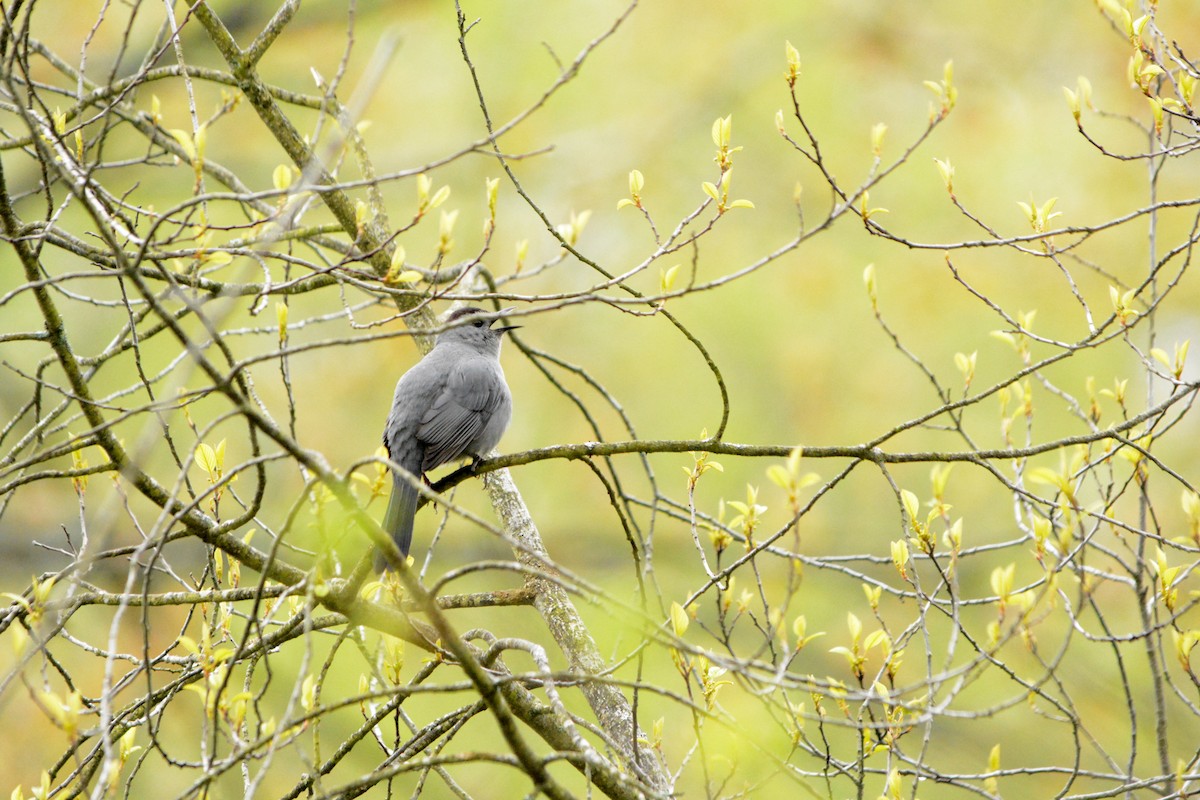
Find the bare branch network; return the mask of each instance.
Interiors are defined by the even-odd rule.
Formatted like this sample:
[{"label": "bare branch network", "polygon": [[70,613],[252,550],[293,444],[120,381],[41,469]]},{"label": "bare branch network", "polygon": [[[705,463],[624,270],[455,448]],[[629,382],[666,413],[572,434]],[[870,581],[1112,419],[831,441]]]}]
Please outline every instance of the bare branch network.
[{"label": "bare branch network", "polygon": [[[359,40],[383,15],[349,4],[332,72],[306,64],[313,35],[294,0],[265,15],[211,2],[102,4],[90,20],[47,0],[0,5],[0,221],[5,247],[0,299],[0,518],[5,544],[0,743],[13,798],[136,797],[613,797],[1188,797],[1200,791],[1200,681],[1195,672],[1200,525],[1194,404],[1200,384],[1175,319],[1194,329],[1200,200],[1195,188],[1197,65],[1156,9],[1106,0],[1094,17],[1101,47],[1129,60],[1129,91],[1146,97],[1140,115],[1100,109],[1085,79],[1065,94],[1094,160],[1142,165],[1142,197],[1103,222],[1059,226],[1053,199],[1020,204],[1028,226],[1014,233],[973,206],[948,160],[936,159],[957,235],[925,241],[874,205],[939,136],[952,136],[959,89],[951,63],[928,86],[934,102],[899,147],[876,124],[865,169],[823,134],[843,111],[815,105],[798,48],[779,41],[777,142],[810,187],[783,216],[751,201],[731,116],[712,108],[712,156],[690,209],[663,216],[644,172],[632,169],[615,228],[598,236],[529,172],[554,146],[539,125],[640,17],[636,1],[602,22],[544,86],[496,100],[506,67],[492,56],[491,8],[432,10],[477,108],[471,124],[433,118],[438,153],[406,167],[382,163],[364,120],[402,43],[391,33]],[[926,395],[894,406],[920,410],[834,445],[813,422],[763,421],[775,440],[731,441],[740,396],[710,311],[745,304],[750,281],[791,270],[817,237],[837,231],[908,253],[931,251],[941,274],[1012,356],[1000,367],[959,351],[951,371],[921,351],[932,313],[895,300],[894,273],[863,266],[863,319],[901,382],[914,374]],[[398,338],[427,344],[442,311],[457,302],[508,308],[525,326],[504,361],[524,376],[516,400],[555,410],[552,441],[435,476],[418,519],[418,562],[381,579],[371,574],[371,547],[392,545],[377,524],[391,479],[367,403],[389,399]],[[629,335],[665,359],[694,364],[698,389],[638,388],[601,370],[602,349]],[[761,238],[764,220],[786,219],[789,238],[731,263],[719,237],[740,230]],[[1049,277],[999,293],[977,263],[996,254]],[[717,410],[697,437],[673,438],[642,423],[708,405]],[[478,169],[489,177],[460,208],[449,186]],[[553,340],[587,315],[591,351]],[[634,259],[610,250],[636,218],[642,244]],[[587,536],[604,540],[605,558],[576,560]],[[571,526],[552,531],[533,509]],[[763,379],[780,407],[792,399]]]}]

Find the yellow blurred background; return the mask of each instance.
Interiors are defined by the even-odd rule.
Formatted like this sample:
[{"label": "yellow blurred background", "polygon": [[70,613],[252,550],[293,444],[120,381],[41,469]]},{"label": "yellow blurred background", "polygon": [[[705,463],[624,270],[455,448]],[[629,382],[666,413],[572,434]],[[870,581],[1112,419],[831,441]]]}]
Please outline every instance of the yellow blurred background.
[{"label": "yellow blurred background", "polygon": [[[1138,153],[1152,143],[1122,116],[1148,124],[1150,111],[1125,74],[1131,48],[1094,2],[849,2],[642,3],[585,60],[579,73],[500,143],[522,185],[556,225],[590,211],[576,247],[608,272],[623,273],[653,253],[654,237],[635,208],[617,209],[634,168],[646,177],[641,198],[663,233],[703,201],[702,181],[714,181],[712,120],[731,114],[735,155],[731,194],[755,205],[730,211],[697,245],[696,280],[712,280],[752,265],[797,236],[796,187],[805,226],[820,225],[832,201],[818,173],[776,132],[776,111],[784,108],[788,134],[801,138],[784,78],[786,41],[803,60],[796,96],[834,175],[855,188],[871,168],[871,126],[886,123],[883,163],[892,163],[925,128],[935,99],[923,82],[940,80],[950,60],[959,99],[948,120],[869,196],[881,225],[904,239],[933,244],[988,238],[951,204],[934,158],[954,164],[957,200],[1004,237],[1029,232],[1019,204],[1057,199],[1055,225],[1093,226],[1150,204],[1146,161],[1105,158],[1077,132],[1062,90],[1089,78],[1100,113],[1084,111],[1084,125],[1113,153]],[[1036,310],[1037,333],[1070,343],[1086,336],[1086,319],[1062,271],[1049,261],[1004,248],[910,248],[871,234],[849,213],[792,252],[721,288],[668,301],[667,308],[707,346],[730,391],[727,442],[809,446],[860,445],[942,404],[926,376],[894,347],[871,313],[862,270],[875,264],[880,311],[901,340],[958,397],[963,387],[954,354],[978,353],[973,391],[1007,378],[1021,368],[1017,354],[991,332],[1009,327],[952,275],[947,255],[964,281],[1011,314]],[[313,94],[313,69],[329,81],[347,58],[339,98],[349,102],[382,42],[400,42],[363,111],[364,137],[378,175],[415,171],[487,136],[449,2],[360,2],[350,22],[345,3],[309,0],[259,65],[268,83]],[[617,398],[642,439],[695,439],[721,422],[720,394],[697,351],[659,316],[630,314],[600,302],[555,307],[537,296],[582,290],[600,280],[591,268],[570,257],[538,277],[512,283],[523,343],[579,366]],[[290,298],[290,319],[327,318],[291,333],[291,345],[345,339],[288,358],[298,440],[341,471],[376,451],[396,378],[419,357],[402,326],[383,305],[345,311],[366,298],[325,292]],[[585,47],[615,24],[625,4],[583,0],[571,3],[467,3],[468,48],[497,126],[534,104]],[[553,559],[625,603],[638,603],[629,545],[592,472],[576,462],[544,461],[514,471]],[[486,179],[501,178],[495,236],[482,260],[495,275],[512,275],[520,242],[528,241],[527,266],[555,258],[560,249],[484,148],[428,172],[459,212],[450,262],[476,254],[483,242]],[[893,493],[880,471],[862,465],[801,520],[798,550],[815,558],[871,554],[863,573],[895,584],[888,543],[904,535]],[[993,744],[1003,741],[1005,767],[1070,764],[1077,736],[1018,703],[1014,709],[939,722],[930,746],[948,770],[981,771]],[[961,568],[963,597],[986,596],[992,567],[1017,559],[1019,586],[1041,574],[1014,526],[1011,497],[986,471],[956,466],[947,495],[972,547],[996,545]],[[77,506],[68,480],[23,487],[0,518],[3,590],[18,592],[32,574],[61,567],[62,558],[30,543],[62,544],[61,528],[78,529]],[[514,420],[501,445],[504,453],[597,438],[584,416],[511,344],[502,357],[515,400]],[[845,642],[845,612],[872,617],[856,577],[809,568],[790,615],[805,613],[809,631],[829,632],[800,655],[793,672],[845,676],[843,659],[826,651]],[[1099,320],[1109,315],[1109,284],[1137,285],[1151,268],[1147,224],[1137,220],[1083,243],[1070,275]],[[795,788],[778,778],[756,785],[774,766],[749,744],[778,747],[768,712],[734,686],[726,691],[731,730],[712,728],[710,747],[727,758],[735,788],[769,797]],[[30,784],[63,749],[61,735],[12,687],[0,701],[0,787]],[[284,156],[245,102],[208,130],[208,157],[265,191]],[[1089,713],[1086,730],[1119,753],[1128,734],[1116,665],[1080,642],[1061,664],[1096,687],[1073,701]],[[1085,400],[1088,376],[1102,387],[1128,377],[1131,415],[1143,409],[1148,388],[1135,354],[1117,344],[1073,357],[1045,373],[1062,390]],[[705,580],[686,523],[660,516],[639,520],[653,540],[654,574],[664,602],[682,599]],[[783,500],[764,474],[770,460],[720,457],[724,472],[705,474],[695,500],[704,514],[758,486],[771,530],[787,521]],[[42,0],[33,29],[58,53],[76,54],[95,20],[96,4]],[[510,556],[503,543],[454,519],[432,555],[426,581],[466,562]],[[1156,344],[1168,350],[1197,331],[1200,281],[1186,273],[1155,319]],[[121,176],[142,202],[165,207],[188,195],[189,169],[131,170]],[[246,299],[225,306],[225,330],[258,329],[232,341],[242,357],[269,345],[273,313],[252,316]],[[66,323],[82,350],[99,351],[123,321],[103,309],[77,309]],[[1039,388],[1034,442],[1085,432],[1061,399]],[[456,624],[526,636],[540,624],[529,610],[457,611]],[[1185,418],[1155,453],[1184,477],[1197,475],[1196,420]],[[137,95],[142,110],[159,97],[165,128],[190,128],[182,81],[165,80]],[[602,608],[580,603],[604,654],[624,657],[635,636]],[[273,465],[265,517],[278,523],[303,490],[296,471]],[[482,767],[461,774],[476,797],[515,796],[527,787],[519,776]],[[244,46],[274,8],[232,1],[212,3]],[[1156,23],[1193,52],[1200,6],[1164,2]],[[1002,447],[997,402],[990,399],[968,413],[963,426],[980,448]],[[1196,160],[1179,158],[1163,170],[1157,200],[1192,197],[1199,177]],[[415,178],[408,176],[380,184],[393,227],[407,223],[416,205]],[[250,370],[265,407],[285,420],[287,399],[275,360]],[[683,500],[688,454],[650,457],[662,493]],[[919,428],[884,445],[889,450],[965,449],[951,432]],[[89,75],[105,76],[124,26],[100,27],[88,49]],[[413,264],[432,264],[439,238],[431,219],[400,238]],[[190,64],[224,68],[201,28],[188,21],[182,38]],[[618,420],[576,376],[563,381],[586,398],[608,440],[628,439]],[[1014,686],[983,680],[958,700],[976,711],[1014,697]],[[677,742],[689,742],[690,722],[666,699],[646,696],[642,724],[674,714]],[[1156,230],[1158,255],[1187,236],[1192,220],[1186,211],[1163,216]],[[1062,784],[1061,774],[1000,783],[1009,796],[1051,796]],[[1162,530],[1167,539],[1181,532],[1177,484],[1161,481]],[[890,467],[896,484],[928,498],[929,463]],[[656,293],[661,268],[693,269],[687,248],[656,263],[631,283]],[[9,191],[28,189],[39,179],[32,162],[4,155]],[[1,311],[8,331],[40,326],[34,304],[19,300]],[[681,692],[666,650],[650,654],[646,674]],[[224,422],[203,439],[227,438],[230,460],[249,455],[238,426]],[[6,346],[3,359],[27,371],[46,353],[34,344]],[[652,491],[630,455],[619,460],[631,494],[650,500]],[[514,584],[517,578],[488,572],[454,583],[455,592]],[[130,35],[141,54],[160,18],[146,9]],[[1200,724],[1177,716],[1176,755],[1186,757]],[[160,421],[145,415],[122,426],[124,438],[153,437]],[[1057,618],[1042,632],[1050,651],[1072,635],[1070,623]],[[492,519],[478,486],[468,482],[455,497]],[[28,398],[25,386],[0,390],[6,420]],[[202,116],[221,101],[219,87],[194,83]],[[260,267],[247,261],[229,267],[223,280],[258,281]],[[193,778],[162,768],[163,797],[180,792]],[[417,518],[418,566],[432,535],[434,515]],[[95,477],[90,502],[118,502],[107,478]],[[119,514],[96,537],[133,542]],[[1137,629],[1136,605],[1108,619],[1119,632]],[[270,775],[259,796],[287,791],[296,775]],[[804,464],[828,480],[849,462],[833,459]],[[225,406],[205,400],[189,412],[203,426]],[[188,730],[197,703],[165,723],[176,736]],[[67,271],[87,266],[48,250],[47,269]],[[898,600],[882,613],[901,626],[916,612]],[[366,543],[351,536],[337,541],[343,559],[359,554]],[[1036,660],[1013,643],[1012,662],[1036,672]],[[21,282],[13,264],[0,272],[0,292]],[[101,376],[110,391],[133,381],[129,373]],[[316,114],[292,112],[298,129],[313,131]],[[170,463],[157,443],[144,452],[162,470]],[[179,354],[148,348],[156,370]],[[346,674],[329,684],[352,694],[358,675]],[[300,527],[300,543],[321,546],[315,527]],[[687,751],[668,738],[667,759],[676,765]],[[216,796],[237,792],[240,778],[226,776]],[[970,622],[982,630],[994,611],[983,607]],[[496,746],[490,727],[479,727],[479,746]],[[913,647],[906,658],[918,675],[923,658]],[[693,775],[682,789],[698,797],[702,786]],[[1108,400],[1104,425],[1121,414]],[[450,796],[431,781],[427,797]],[[17,212],[37,216],[33,198]],[[305,223],[329,218],[318,208]],[[1055,452],[1037,463],[1058,466]]]}]

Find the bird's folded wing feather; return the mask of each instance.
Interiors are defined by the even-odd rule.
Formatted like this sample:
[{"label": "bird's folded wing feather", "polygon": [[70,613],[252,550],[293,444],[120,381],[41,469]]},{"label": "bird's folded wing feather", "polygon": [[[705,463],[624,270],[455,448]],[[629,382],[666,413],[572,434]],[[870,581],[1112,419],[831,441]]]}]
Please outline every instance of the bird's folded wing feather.
[{"label": "bird's folded wing feather", "polygon": [[466,359],[459,363],[447,380],[445,387],[422,419],[416,436],[426,445],[422,471],[427,471],[462,456],[466,448],[478,435],[502,401],[501,380],[493,363],[483,359]]}]

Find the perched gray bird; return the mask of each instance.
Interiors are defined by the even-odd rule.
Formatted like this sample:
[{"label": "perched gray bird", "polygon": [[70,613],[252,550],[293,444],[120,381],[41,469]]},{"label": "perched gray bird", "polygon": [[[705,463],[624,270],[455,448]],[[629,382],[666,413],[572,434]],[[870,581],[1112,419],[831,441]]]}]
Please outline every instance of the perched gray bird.
[{"label": "perched gray bird", "polygon": [[[498,443],[511,418],[511,395],[498,359],[503,334],[520,326],[491,327],[496,320],[479,308],[467,307],[453,310],[443,322],[449,327],[438,335],[434,349],[399,379],[382,438],[390,459],[418,478],[436,467],[467,456],[477,459],[489,454]],[[419,492],[410,480],[394,472],[392,492],[382,525],[390,533],[403,555],[409,553]],[[376,567],[381,570],[387,565],[381,554],[376,554]]]}]

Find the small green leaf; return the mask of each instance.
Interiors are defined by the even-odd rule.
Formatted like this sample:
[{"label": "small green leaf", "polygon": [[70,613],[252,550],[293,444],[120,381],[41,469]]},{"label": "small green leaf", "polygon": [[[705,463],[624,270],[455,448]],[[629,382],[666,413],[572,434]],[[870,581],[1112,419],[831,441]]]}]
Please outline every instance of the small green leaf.
[{"label": "small green leaf", "polygon": [[681,265],[677,264],[662,271],[660,278],[660,290],[665,293],[671,290],[676,280]]},{"label": "small green leaf", "polygon": [[908,490],[901,490],[901,498],[904,509],[910,521],[915,522],[918,517],[920,503],[918,497],[912,492]]},{"label": "small green leaf", "polygon": [[682,637],[688,628],[690,620],[686,611],[678,602],[672,602],[670,609],[670,620],[674,634],[678,637]]},{"label": "small green leaf", "polygon": [[629,187],[631,196],[637,197],[641,192],[644,186],[644,176],[639,170],[635,169],[630,171],[629,176]]},{"label": "small green leaf", "polygon": [[215,472],[217,468],[216,455],[212,447],[205,443],[201,443],[197,445],[195,452],[195,460],[202,470],[211,475]]},{"label": "small green leaf", "polygon": [[450,197],[451,189],[448,185],[440,187],[429,202],[428,209],[435,209],[441,205]]},{"label": "small green leaf", "polygon": [[875,124],[872,128],[871,133],[872,152],[876,157],[880,156],[884,140],[888,127],[885,123],[880,122]]},{"label": "small green leaf", "polygon": [[195,161],[197,153],[196,147],[191,134],[187,131],[179,129],[171,129],[168,132],[175,140],[184,151],[187,156],[189,161]]},{"label": "small green leaf", "polygon": [[943,180],[945,186],[948,192],[952,195],[954,194],[953,181],[955,173],[954,167],[949,160],[943,160],[934,158],[935,163]]},{"label": "small green leaf", "polygon": [[767,477],[774,483],[781,488],[786,489],[791,485],[793,478],[791,474],[781,465],[775,464],[767,468]]}]

